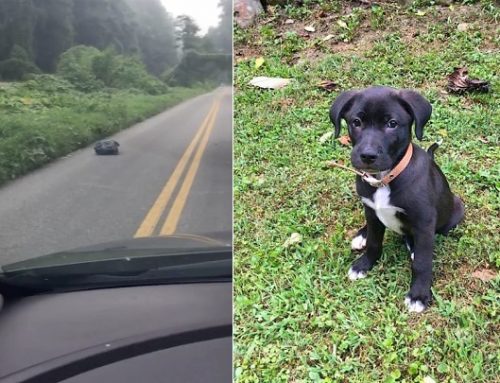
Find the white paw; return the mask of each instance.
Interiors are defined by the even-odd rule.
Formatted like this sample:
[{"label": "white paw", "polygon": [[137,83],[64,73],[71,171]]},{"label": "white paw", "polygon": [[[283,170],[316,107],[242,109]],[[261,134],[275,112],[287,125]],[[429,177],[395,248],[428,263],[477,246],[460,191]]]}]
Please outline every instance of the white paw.
[{"label": "white paw", "polygon": [[407,307],[409,311],[409,312],[413,312],[420,313],[425,310],[425,305],[419,300],[412,300],[408,297],[406,297],[404,302]]},{"label": "white paw", "polygon": [[367,275],[367,273],[362,271],[355,272],[351,267],[348,272],[348,278],[352,281],[365,278]]},{"label": "white paw", "polygon": [[366,246],[366,237],[365,237],[361,235],[357,235],[356,237],[352,239],[351,246],[352,250],[361,250],[365,248]]},{"label": "white paw", "polygon": [[412,252],[411,255],[411,259],[413,262],[414,258],[414,252]]}]

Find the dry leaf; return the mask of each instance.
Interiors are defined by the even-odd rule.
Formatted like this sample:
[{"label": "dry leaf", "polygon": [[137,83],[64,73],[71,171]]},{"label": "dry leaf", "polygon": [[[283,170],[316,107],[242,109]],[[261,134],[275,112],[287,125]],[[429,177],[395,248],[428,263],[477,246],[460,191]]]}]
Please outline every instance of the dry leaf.
[{"label": "dry leaf", "polygon": [[448,76],[448,81],[447,90],[450,92],[462,94],[468,91],[489,92],[489,82],[482,80],[474,80],[468,78],[468,71],[466,67],[458,67],[460,68],[455,68],[453,73]]},{"label": "dry leaf", "polygon": [[287,248],[293,245],[298,244],[302,242],[302,236],[298,233],[292,233],[290,237],[284,242],[283,246]]},{"label": "dry leaf", "polygon": [[428,376],[427,376],[423,379],[422,383],[436,383],[436,382],[432,377]]},{"label": "dry leaf", "polygon": [[458,23],[457,30],[460,32],[464,32],[468,30],[469,25],[466,23],[460,23],[459,25]]},{"label": "dry leaf", "polygon": [[326,36],[321,40],[324,42],[328,41],[336,36],[333,36],[335,35],[330,34]]},{"label": "dry leaf", "polygon": [[477,270],[472,273],[472,276],[481,280],[482,281],[486,282],[492,280],[496,277],[497,274],[493,271],[489,269],[484,268],[484,269]]},{"label": "dry leaf", "polygon": [[335,82],[329,80],[325,80],[318,83],[318,87],[319,87],[327,91],[331,91],[329,92],[336,90],[338,86]]},{"label": "dry leaf", "polygon": [[338,20],[337,23],[340,27],[347,29],[348,27],[348,25],[342,20]]},{"label": "dry leaf", "polygon": [[351,141],[349,136],[345,135],[340,137],[339,136],[338,140],[341,144],[347,146],[345,145],[349,145]]},{"label": "dry leaf", "polygon": [[419,16],[423,16],[427,13],[424,11],[422,11],[420,10],[416,12],[416,15]]},{"label": "dry leaf", "polygon": [[292,19],[287,19],[285,22],[285,24],[294,24],[295,21]]},{"label": "dry leaf", "polygon": [[323,144],[330,139],[333,135],[333,130],[322,135],[319,140],[320,143]]},{"label": "dry leaf", "polygon": [[249,83],[249,84],[260,88],[269,89],[278,89],[282,88],[286,86],[290,83],[290,79],[281,78],[265,77],[254,77]]},{"label": "dry leaf", "polygon": [[260,57],[255,60],[255,69],[258,69],[259,68],[264,64],[265,60],[263,57]]},{"label": "dry leaf", "polygon": [[305,30],[308,32],[315,32],[315,28],[311,25],[312,26],[308,26],[304,27],[304,31]]}]

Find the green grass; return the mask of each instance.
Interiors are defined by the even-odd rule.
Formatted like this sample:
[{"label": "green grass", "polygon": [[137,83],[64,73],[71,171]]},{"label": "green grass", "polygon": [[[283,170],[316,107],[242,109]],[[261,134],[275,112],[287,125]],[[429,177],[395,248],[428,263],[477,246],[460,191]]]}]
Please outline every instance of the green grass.
[{"label": "green grass", "polygon": [[83,93],[75,90],[68,83],[53,76],[43,76],[38,81],[4,84],[0,89],[0,185],[93,142],[128,127],[184,100],[206,91],[206,89],[171,88],[163,95],[149,95],[133,90],[126,91],[110,90],[106,92]]},{"label": "green grass", "polygon": [[[325,1],[303,9],[275,9],[274,21],[235,34],[237,51],[249,52],[238,58],[235,74],[234,174],[235,306],[235,373],[237,382],[421,382],[428,376],[439,382],[499,382],[499,317],[500,217],[500,163],[499,134],[500,123],[498,63],[500,59],[498,40],[489,30],[499,15],[484,2],[469,6],[454,5],[453,11],[443,7],[408,8],[382,3],[382,10],[356,10],[360,23],[351,34],[348,45],[337,51],[341,40],[317,44],[323,34],[337,33],[338,23],[320,27],[312,40],[295,34],[291,43],[284,20],[292,16],[307,26],[319,19],[315,16]],[[350,252],[350,237],[364,222],[362,206],[354,191],[354,178],[350,173],[322,167],[324,162],[332,159],[348,161],[350,148],[331,141],[321,145],[318,138],[332,130],[327,111],[338,92],[328,93],[316,86],[320,80],[333,80],[341,90],[378,84],[419,89],[431,102],[435,110],[419,145],[425,148],[442,137],[444,143],[435,156],[454,190],[466,203],[466,221],[447,237],[439,236],[436,242],[432,306],[422,315],[408,314],[402,301],[409,288],[411,273],[408,251],[397,235],[386,233],[383,256],[366,279],[352,283],[345,277],[350,264],[358,255]],[[456,96],[444,92],[446,74],[465,62],[472,77],[490,80],[492,91],[488,94]],[[288,88],[267,92],[246,85],[253,76],[278,76],[294,79]],[[485,283],[472,276],[472,271],[483,268],[494,270],[498,278]],[[303,236],[302,243],[286,248],[282,244],[295,231]],[[418,33],[399,28],[419,16]],[[265,64],[255,70],[255,57],[264,56]],[[458,32],[458,23],[469,22],[469,30]],[[415,16],[423,8],[425,15]]]}]

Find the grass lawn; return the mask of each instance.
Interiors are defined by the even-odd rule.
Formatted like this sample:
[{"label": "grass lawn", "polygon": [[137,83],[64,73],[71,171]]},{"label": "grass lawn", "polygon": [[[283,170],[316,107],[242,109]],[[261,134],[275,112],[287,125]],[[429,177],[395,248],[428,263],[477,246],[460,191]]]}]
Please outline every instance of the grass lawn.
[{"label": "grass lawn", "polygon": [[67,82],[56,77],[43,75],[36,79],[21,83],[0,83],[0,184],[6,182],[67,154],[158,113],[182,101],[207,91],[207,89],[171,88],[165,94],[151,95],[134,90],[123,91],[116,90],[88,93],[83,93],[76,90]]},{"label": "grass lawn", "polygon": [[[234,137],[235,339],[235,373],[237,382],[495,382],[500,381],[499,315],[500,219],[500,133],[499,33],[500,10],[490,2],[445,6],[420,4],[403,7],[391,2],[357,8],[353,2],[305,1],[302,7],[273,8],[252,29],[235,31],[236,88]],[[437,236],[434,266],[433,304],[422,314],[408,314],[403,302],[411,282],[409,253],[398,236],[386,230],[383,257],[365,279],[350,283],[346,275],[351,263],[358,255],[350,251],[351,236],[364,222],[361,201],[356,197],[353,174],[323,167],[326,160],[348,160],[351,148],[331,139],[321,144],[320,137],[333,130],[328,117],[329,108],[338,91],[374,85],[415,88],[430,100],[435,111],[424,131],[424,140],[417,143],[425,148],[441,138],[443,142],[435,157],[454,190],[466,203],[466,220],[447,237]],[[447,74],[457,66],[467,65],[471,77],[490,80],[492,92],[485,94],[450,95],[445,91]],[[289,86],[279,90],[260,90],[247,84],[255,76],[279,76],[293,79]],[[338,85],[330,94],[316,85],[326,79]],[[303,236],[300,244],[283,246],[293,232]],[[485,270],[497,276],[484,282],[473,273]],[[256,69],[255,58],[264,57],[264,64]],[[306,32],[303,27],[312,25],[316,32]]]}]

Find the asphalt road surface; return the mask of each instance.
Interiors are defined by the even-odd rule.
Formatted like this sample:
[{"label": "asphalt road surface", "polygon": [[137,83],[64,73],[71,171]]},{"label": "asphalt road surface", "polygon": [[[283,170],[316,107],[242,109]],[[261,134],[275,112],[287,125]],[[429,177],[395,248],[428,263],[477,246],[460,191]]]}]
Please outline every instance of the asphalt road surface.
[{"label": "asphalt road surface", "polygon": [[222,87],[178,105],[113,136],[120,144],[121,154],[116,156],[96,156],[92,147],[87,147],[0,188],[0,265],[54,252],[111,241],[179,233],[199,234],[231,230],[232,212],[232,100],[230,87]]}]

